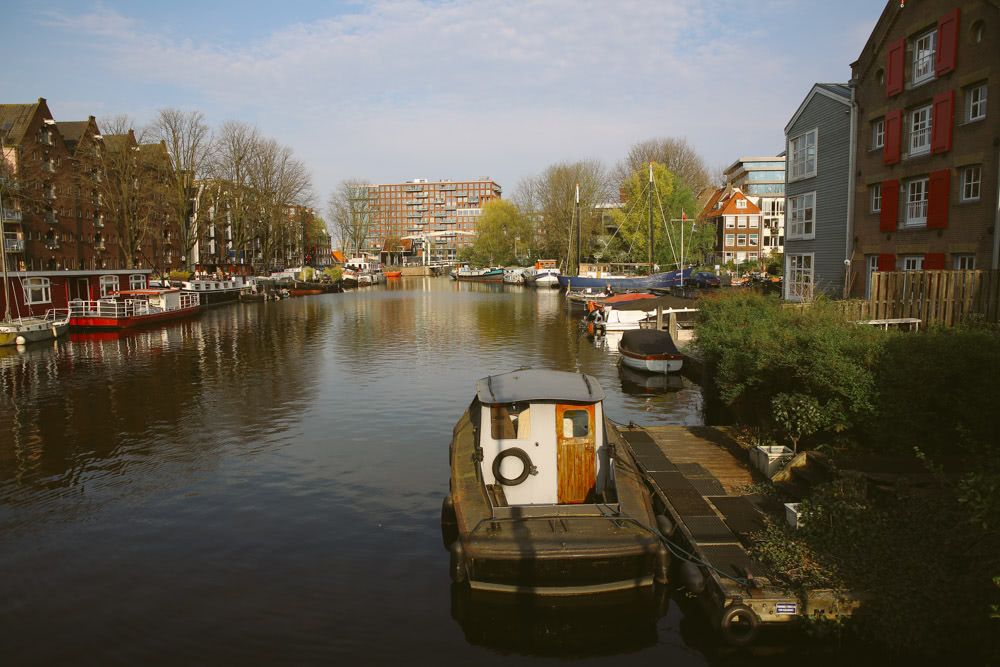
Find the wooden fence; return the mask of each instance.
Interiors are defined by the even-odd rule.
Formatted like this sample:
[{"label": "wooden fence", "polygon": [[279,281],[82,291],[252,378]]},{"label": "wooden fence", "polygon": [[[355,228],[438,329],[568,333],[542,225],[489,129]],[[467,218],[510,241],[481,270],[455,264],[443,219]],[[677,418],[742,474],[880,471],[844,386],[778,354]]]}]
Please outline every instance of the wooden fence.
[{"label": "wooden fence", "polygon": [[953,326],[972,314],[988,322],[1000,322],[1000,271],[974,271],[914,271],[876,272],[871,275],[870,299],[839,302],[849,320],[866,320],[908,318],[919,318],[925,325],[934,324]]}]

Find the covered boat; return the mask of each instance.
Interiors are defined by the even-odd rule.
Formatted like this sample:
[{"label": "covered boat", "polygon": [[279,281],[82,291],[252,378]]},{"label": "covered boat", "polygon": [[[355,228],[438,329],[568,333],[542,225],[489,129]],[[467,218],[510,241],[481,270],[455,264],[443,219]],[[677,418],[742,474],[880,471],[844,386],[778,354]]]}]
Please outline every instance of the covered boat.
[{"label": "covered boat", "polygon": [[560,275],[558,279],[560,287],[568,289],[595,288],[605,288],[609,286],[616,292],[620,292],[628,290],[647,290],[657,288],[665,288],[681,286],[684,282],[688,282],[693,269],[687,269],[641,276],[634,276],[616,275],[600,271],[589,271],[576,276]]},{"label": "covered boat", "polygon": [[467,267],[463,267],[452,273],[452,275],[456,280],[470,282],[483,282],[502,283],[505,271],[501,268],[473,269]]},{"label": "covered boat", "polygon": [[679,372],[682,368],[683,358],[669,333],[652,329],[637,329],[624,332],[618,347],[623,365],[640,371],[663,374]]},{"label": "covered boat", "polygon": [[183,292],[177,289],[142,289],[121,291],[98,300],[75,300],[70,302],[70,326],[75,329],[122,329],[153,324],[195,315],[200,312],[201,307],[198,294]]},{"label": "covered boat", "polygon": [[457,582],[468,581],[472,589],[549,595],[566,595],[639,588],[666,581],[669,556],[657,530],[650,494],[633,460],[603,412],[604,391],[593,377],[569,372],[526,369],[480,379],[474,400],[455,426],[450,451],[451,473],[450,494],[444,501],[441,526],[451,555],[451,576]]}]

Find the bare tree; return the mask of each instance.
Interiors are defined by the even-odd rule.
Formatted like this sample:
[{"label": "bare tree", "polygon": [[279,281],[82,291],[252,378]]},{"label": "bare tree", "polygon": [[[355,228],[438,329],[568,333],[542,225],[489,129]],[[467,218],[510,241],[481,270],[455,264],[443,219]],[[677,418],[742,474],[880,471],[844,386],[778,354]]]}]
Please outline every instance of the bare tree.
[{"label": "bare tree", "polygon": [[241,122],[230,121],[225,123],[218,132],[208,170],[210,181],[201,190],[208,196],[207,205],[199,207],[203,218],[195,224],[204,225],[209,218],[218,227],[228,228],[234,248],[248,250],[260,213],[251,180],[255,152],[261,139],[256,128]]},{"label": "bare tree", "polygon": [[363,246],[377,214],[376,206],[371,196],[367,181],[360,179],[349,179],[341,182],[331,194],[328,201],[328,214],[332,222],[340,244],[350,253],[355,253]]},{"label": "bare tree", "polygon": [[305,217],[299,212],[294,211],[294,207],[304,207],[310,203],[312,192],[311,178],[303,163],[294,157],[291,149],[271,139],[259,140],[254,151],[249,174],[249,182],[257,198],[257,205],[260,215],[252,226],[253,237],[266,261],[285,263],[290,260],[295,249],[303,247]]},{"label": "bare tree", "polygon": [[200,198],[206,191],[195,184],[205,177],[212,146],[211,130],[204,121],[204,115],[198,111],[183,111],[172,108],[160,109],[149,129],[151,136],[164,142],[172,165],[172,172],[166,199],[178,224],[179,244],[188,266],[192,264],[192,250],[200,235],[199,219],[191,213],[200,209]]},{"label": "bare tree", "polygon": [[685,138],[655,138],[639,142],[633,145],[622,162],[617,165],[614,172],[614,179],[617,184],[623,184],[636,171],[651,162],[656,162],[662,164],[696,195],[715,181],[701,157]]}]

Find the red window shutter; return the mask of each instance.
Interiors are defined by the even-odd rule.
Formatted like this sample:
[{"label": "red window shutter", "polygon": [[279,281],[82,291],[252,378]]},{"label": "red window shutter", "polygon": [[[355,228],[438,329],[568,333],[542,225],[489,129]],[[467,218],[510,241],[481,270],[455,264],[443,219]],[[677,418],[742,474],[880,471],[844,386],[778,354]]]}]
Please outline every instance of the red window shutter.
[{"label": "red window shutter", "polygon": [[943,229],[947,227],[948,223],[950,184],[950,170],[945,169],[939,171],[931,172],[929,176],[927,216],[927,228],[932,229]]},{"label": "red window shutter", "polygon": [[879,254],[877,262],[877,271],[895,271],[896,262],[894,254]]},{"label": "red window shutter", "polygon": [[939,77],[955,69],[957,62],[957,54],[960,11],[957,7],[952,11],[939,18],[937,41],[935,56],[935,75]]},{"label": "red window shutter", "polygon": [[942,153],[951,149],[954,120],[954,113],[955,91],[951,90],[936,95],[933,102],[931,149],[932,153]]},{"label": "red window shutter", "polygon": [[904,88],[904,72],[905,50],[906,43],[903,37],[888,45],[885,75],[886,91],[887,97],[891,97],[902,92]]},{"label": "red window shutter", "polygon": [[924,255],[923,266],[923,270],[945,270],[945,255],[942,253],[928,253]]},{"label": "red window shutter", "polygon": [[885,131],[883,155],[883,162],[888,165],[895,164],[900,161],[900,157],[902,130],[902,110],[898,110],[887,113],[885,119]]},{"label": "red window shutter", "polygon": [[899,184],[898,180],[889,180],[881,183],[881,191],[882,199],[880,215],[880,223],[879,230],[882,232],[891,232],[896,231],[898,224],[898,214]]}]

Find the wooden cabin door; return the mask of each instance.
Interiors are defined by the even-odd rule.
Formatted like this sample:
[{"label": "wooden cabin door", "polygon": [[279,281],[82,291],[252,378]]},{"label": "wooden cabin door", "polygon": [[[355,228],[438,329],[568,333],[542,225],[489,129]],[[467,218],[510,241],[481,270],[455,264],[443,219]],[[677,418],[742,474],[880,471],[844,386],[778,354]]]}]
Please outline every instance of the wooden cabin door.
[{"label": "wooden cabin door", "polygon": [[556,404],[556,413],[558,488],[558,502],[568,504],[584,503],[596,483],[595,405],[566,405]]}]

